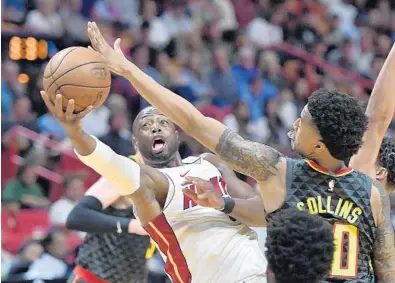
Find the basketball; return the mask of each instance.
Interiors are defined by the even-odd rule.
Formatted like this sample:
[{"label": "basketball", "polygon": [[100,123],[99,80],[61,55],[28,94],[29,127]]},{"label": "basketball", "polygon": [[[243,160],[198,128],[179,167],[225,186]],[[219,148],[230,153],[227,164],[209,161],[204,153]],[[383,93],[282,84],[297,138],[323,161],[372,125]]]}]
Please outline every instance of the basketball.
[{"label": "basketball", "polygon": [[84,110],[90,105],[97,107],[105,101],[109,93],[111,82],[111,76],[110,72],[99,54],[90,49],[82,47],[70,47],[58,52],[48,63],[45,69],[43,77],[43,83],[44,89],[47,93],[51,102],[55,101],[56,94],[60,93],[63,97],[62,102],[64,110],[67,106],[68,100],[73,99],[75,107],[74,112],[77,113]]}]

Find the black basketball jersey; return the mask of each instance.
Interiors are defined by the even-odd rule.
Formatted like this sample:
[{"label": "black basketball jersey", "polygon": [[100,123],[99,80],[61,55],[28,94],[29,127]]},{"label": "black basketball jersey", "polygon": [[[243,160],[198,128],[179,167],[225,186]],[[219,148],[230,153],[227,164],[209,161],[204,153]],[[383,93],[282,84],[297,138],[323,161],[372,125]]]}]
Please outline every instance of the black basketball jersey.
[{"label": "black basketball jersey", "polygon": [[[84,242],[79,251],[76,260],[77,264],[90,271],[99,277],[110,282],[119,283],[145,283],[147,279],[145,266],[146,262],[146,251],[150,243],[150,238],[147,236],[142,236],[134,234],[120,233],[115,232],[113,233],[88,233],[85,238]],[[133,209],[119,210],[109,206],[103,213],[123,217],[133,217]]]},{"label": "black basketball jersey", "polygon": [[[371,258],[375,237],[375,224],[370,203],[372,179],[363,173],[347,168],[342,169],[331,175],[328,170],[309,160],[295,159],[287,159],[286,186],[287,190],[285,202],[280,209],[294,207],[300,210],[307,211],[311,214],[317,214],[328,220],[332,225],[336,244],[332,268],[329,277],[321,282],[364,282],[368,283],[375,282],[375,277],[371,262]],[[268,217],[270,222],[270,213]]]}]

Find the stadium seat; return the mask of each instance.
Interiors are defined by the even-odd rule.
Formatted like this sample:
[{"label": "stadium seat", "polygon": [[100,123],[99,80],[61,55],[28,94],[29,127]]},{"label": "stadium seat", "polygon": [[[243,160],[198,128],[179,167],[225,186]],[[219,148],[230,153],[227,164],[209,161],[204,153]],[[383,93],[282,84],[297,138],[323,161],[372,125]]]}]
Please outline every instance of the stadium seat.
[{"label": "stadium seat", "polygon": [[12,232],[16,230],[16,221],[15,216],[11,213],[7,211],[2,210],[1,213],[1,226],[2,232]]},{"label": "stadium seat", "polygon": [[50,226],[50,223],[48,211],[44,210],[25,209],[16,214],[16,230],[20,233],[27,236],[31,236],[33,232],[37,231],[47,232]]},{"label": "stadium seat", "polygon": [[21,246],[22,246],[26,239],[25,235],[18,233],[20,232],[15,232],[7,231],[9,232],[3,231],[2,232],[2,248],[7,251],[11,253],[16,254]]}]

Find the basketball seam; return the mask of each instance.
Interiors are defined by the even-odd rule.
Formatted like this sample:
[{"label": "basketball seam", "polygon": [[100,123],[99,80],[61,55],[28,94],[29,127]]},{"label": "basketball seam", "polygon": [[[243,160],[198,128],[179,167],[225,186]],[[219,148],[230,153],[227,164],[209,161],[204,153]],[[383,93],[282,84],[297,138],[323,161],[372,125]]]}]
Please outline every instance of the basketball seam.
[{"label": "basketball seam", "polygon": [[[50,68],[51,70],[51,74],[49,76],[45,77],[45,76],[42,78],[47,79],[51,77],[52,77],[53,80],[53,74],[58,70],[60,66],[63,61],[70,53],[80,47],[75,47],[72,49],[67,53],[63,57],[55,70],[52,73],[52,68]],[[51,63],[50,66],[52,66]]]},{"label": "basketball seam", "polygon": [[111,84],[107,86],[100,87],[96,86],[78,85],[72,84],[71,84],[62,84],[64,85],[60,85],[59,88],[59,89],[64,86],[69,86],[80,87],[91,88],[98,89],[103,88],[107,88],[111,87]]},{"label": "basketball seam", "polygon": [[[80,67],[91,64],[95,64],[104,63],[101,61],[96,61],[94,62],[90,62],[86,63],[76,66],[64,73],[57,77],[55,81],[52,75],[52,82],[49,86],[48,89],[55,83],[57,87],[56,80],[57,80],[59,79],[70,72],[74,70],[79,68]],[[50,67],[52,66],[51,64]],[[57,90],[59,89],[58,87]]]}]

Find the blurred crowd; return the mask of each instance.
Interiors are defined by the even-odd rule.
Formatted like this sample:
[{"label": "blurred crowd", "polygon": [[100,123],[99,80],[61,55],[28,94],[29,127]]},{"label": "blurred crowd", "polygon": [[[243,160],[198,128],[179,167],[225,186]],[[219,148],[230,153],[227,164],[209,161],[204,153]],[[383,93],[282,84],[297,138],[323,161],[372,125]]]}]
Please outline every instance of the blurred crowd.
[{"label": "blurred crowd", "polygon": [[[265,143],[280,149],[289,156],[294,156],[290,149],[287,134],[312,91],[320,87],[335,88],[365,100],[369,97],[374,82],[395,39],[395,2],[386,0],[166,0],[2,0],[2,35],[28,35],[50,39],[49,52],[52,57],[58,50],[75,45],[89,46],[85,23],[89,20],[96,21],[108,42],[112,44],[119,36],[122,40],[122,48],[126,56],[157,81],[193,103],[206,115],[218,119],[245,138]],[[68,213],[86,189],[81,176],[66,176],[63,181],[63,195],[54,203],[50,196],[48,181],[36,175],[35,166],[39,165],[53,171],[61,157],[58,152],[44,150],[39,141],[33,143],[19,138],[16,144],[25,161],[15,177],[3,186],[2,201],[5,209],[15,211],[21,208],[49,208],[50,222],[59,229],[51,231],[45,239],[28,241],[9,265],[10,277],[21,263],[28,278],[39,277],[35,264],[42,253],[64,264],[71,251],[57,250],[57,245],[69,238],[71,232],[62,228]],[[59,142],[61,147],[68,147],[63,130],[47,112],[39,94],[45,62],[33,63],[14,61],[9,58],[7,48],[3,48],[1,89],[2,131],[2,152],[9,147],[9,130],[16,125],[21,125],[46,137]],[[95,135],[122,155],[133,154],[131,125],[139,110],[149,105],[124,78],[114,76],[110,95],[105,105],[87,117],[82,124],[88,133]],[[206,150],[185,135],[180,149],[183,156],[196,155]],[[21,81],[19,75],[22,71],[29,75],[30,81]],[[388,135],[395,135],[395,124],[388,130]],[[69,268],[65,263],[64,274],[53,278],[64,276]]]}]

